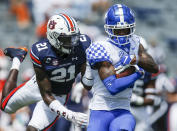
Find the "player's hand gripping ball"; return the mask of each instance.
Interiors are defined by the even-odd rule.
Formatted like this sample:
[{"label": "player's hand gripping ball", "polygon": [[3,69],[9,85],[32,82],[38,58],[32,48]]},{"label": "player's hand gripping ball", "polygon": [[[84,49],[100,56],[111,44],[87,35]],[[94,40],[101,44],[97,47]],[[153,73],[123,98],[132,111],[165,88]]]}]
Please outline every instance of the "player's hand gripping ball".
[{"label": "player's hand gripping ball", "polygon": [[[123,66],[124,69],[122,69],[116,70],[116,78],[119,78],[131,75],[131,74],[135,73],[136,69],[134,66],[129,66],[124,68]],[[120,72],[120,70],[121,70],[121,71]]]}]

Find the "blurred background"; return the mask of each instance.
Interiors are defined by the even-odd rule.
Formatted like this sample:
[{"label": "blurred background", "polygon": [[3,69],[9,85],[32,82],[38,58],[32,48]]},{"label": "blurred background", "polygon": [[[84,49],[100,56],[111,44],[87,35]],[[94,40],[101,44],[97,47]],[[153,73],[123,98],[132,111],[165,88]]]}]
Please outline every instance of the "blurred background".
[{"label": "blurred background", "polygon": [[[176,88],[177,70],[177,25],[176,27],[177,19],[177,0],[131,0],[0,0],[0,83],[0,91],[1,91],[9,70],[10,66],[10,60],[3,56],[2,50],[7,47],[12,46],[17,47],[22,46],[26,46],[30,50],[31,45],[39,40],[46,37],[46,27],[47,21],[50,16],[54,14],[61,13],[65,13],[72,16],[77,20],[81,33],[84,33],[90,36],[93,41],[105,39],[106,35],[103,27],[104,23],[104,16],[105,12],[112,4],[119,3],[125,4],[134,10],[136,18],[136,34],[141,36],[145,39],[144,43],[150,53],[159,65],[164,64],[166,74],[171,82]],[[25,130],[25,125],[28,123],[31,113],[33,106],[25,109],[14,115],[8,115],[2,112],[0,114],[0,131],[21,131]],[[28,55],[22,64],[18,83],[28,80],[33,74],[32,64]],[[89,94],[85,94],[80,103],[83,107],[81,110],[86,110],[86,105],[88,104],[83,104],[83,101],[87,101]],[[67,130],[74,130],[72,129],[65,129],[60,126],[49,130],[56,130],[61,129],[62,131]]]}]

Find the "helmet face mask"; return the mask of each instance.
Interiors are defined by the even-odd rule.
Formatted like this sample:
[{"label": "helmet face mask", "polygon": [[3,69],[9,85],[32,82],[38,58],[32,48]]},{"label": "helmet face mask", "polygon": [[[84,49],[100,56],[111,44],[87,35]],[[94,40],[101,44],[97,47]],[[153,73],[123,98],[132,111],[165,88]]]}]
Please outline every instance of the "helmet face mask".
[{"label": "helmet face mask", "polygon": [[76,46],[80,43],[78,43],[80,37],[79,34],[76,34],[72,35],[60,35],[57,39],[58,43],[60,43],[61,51],[64,53],[68,54],[72,53],[73,50],[75,46]]},{"label": "helmet face mask", "polygon": [[130,34],[130,28],[126,28],[124,29],[113,29],[113,31],[112,31],[114,35],[119,36],[125,36]]},{"label": "helmet face mask", "polygon": [[78,45],[79,38],[79,34],[74,34],[76,35],[69,35],[71,36],[64,35],[60,35],[57,39],[61,44],[62,45],[66,47],[70,47],[70,49],[73,45],[74,46]]},{"label": "helmet face mask", "polygon": [[135,20],[134,15],[132,10],[126,6],[121,4],[116,4],[109,8],[106,14],[105,19],[105,23],[104,27],[106,32],[110,38],[110,40],[116,44],[120,45],[124,45],[129,43],[129,38],[134,34],[135,30]]},{"label": "helmet face mask", "polygon": [[50,43],[57,51],[61,53],[68,54],[72,53],[74,47],[78,45],[78,44],[80,33],[79,29],[75,20],[71,17],[64,14],[58,14],[60,15],[55,15],[50,18],[48,22],[47,29],[47,37]]}]

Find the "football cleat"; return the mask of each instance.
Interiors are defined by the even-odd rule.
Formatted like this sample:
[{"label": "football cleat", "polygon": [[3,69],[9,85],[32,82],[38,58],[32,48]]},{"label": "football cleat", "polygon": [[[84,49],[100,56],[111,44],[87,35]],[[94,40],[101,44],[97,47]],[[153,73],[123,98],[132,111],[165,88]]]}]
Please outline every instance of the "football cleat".
[{"label": "football cleat", "polygon": [[8,47],[10,48],[6,48],[4,51],[4,53],[5,55],[10,57],[11,58],[17,57],[20,61],[21,62],[24,60],[27,54],[28,50],[26,47],[18,47],[20,48]]}]

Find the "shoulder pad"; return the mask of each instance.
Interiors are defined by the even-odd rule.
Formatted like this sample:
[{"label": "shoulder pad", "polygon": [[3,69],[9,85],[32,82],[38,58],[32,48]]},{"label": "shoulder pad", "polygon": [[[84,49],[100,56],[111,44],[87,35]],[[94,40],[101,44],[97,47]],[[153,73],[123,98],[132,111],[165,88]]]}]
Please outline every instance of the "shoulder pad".
[{"label": "shoulder pad", "polygon": [[104,61],[108,61],[108,62],[112,63],[111,61],[110,54],[108,53],[103,45],[98,43],[92,43],[86,51],[86,56],[89,63],[92,68],[96,63]]},{"label": "shoulder pad", "polygon": [[91,42],[91,40],[89,36],[85,34],[81,34],[80,37],[80,42],[84,50],[84,51],[90,46]]},{"label": "shoulder pad", "polygon": [[40,41],[32,45],[30,52],[30,56],[33,64],[39,67],[42,67],[42,64],[40,60],[41,56],[43,56],[44,53],[47,48],[48,50],[49,43],[48,45],[48,41]]}]

